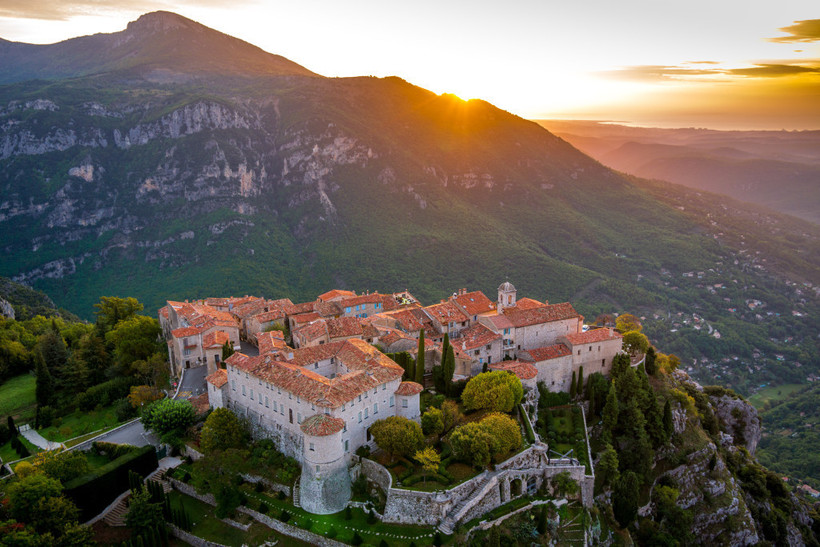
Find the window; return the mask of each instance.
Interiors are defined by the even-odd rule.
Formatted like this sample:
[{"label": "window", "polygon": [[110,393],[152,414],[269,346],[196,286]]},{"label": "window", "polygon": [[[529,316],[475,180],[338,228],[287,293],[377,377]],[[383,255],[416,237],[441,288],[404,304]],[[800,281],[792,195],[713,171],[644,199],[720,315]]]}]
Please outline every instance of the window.
[{"label": "window", "polygon": [[592,346],[589,346],[589,350],[591,353],[592,349]]},{"label": "window", "polygon": [[507,335],[510,334],[510,328],[506,328],[503,330],[503,334]]},{"label": "window", "polygon": [[301,415],[301,413],[297,413],[297,423],[301,424],[302,420]]},{"label": "window", "polygon": [[486,348],[487,351],[490,351],[492,347],[491,345],[487,345]]},{"label": "window", "polygon": [[392,409],[394,406],[394,397],[395,396],[391,395],[389,401],[389,405]]},{"label": "window", "polygon": [[314,443],[309,443],[309,450],[311,451],[315,451]]},{"label": "window", "polygon": [[362,397],[360,394],[358,397],[358,401],[361,402],[362,398]]},{"label": "window", "polygon": [[253,389],[250,389],[250,399],[253,400],[254,400],[254,393]]},{"label": "window", "polygon": [[236,387],[235,380],[231,380],[232,390],[235,391],[236,391]]},{"label": "window", "polygon": [[288,409],[289,411],[288,415],[289,417],[289,423],[293,424],[293,414],[292,409]]},{"label": "window", "polygon": [[386,384],[382,384],[382,391],[386,390]]},{"label": "window", "polygon": [[366,420],[369,416],[369,408],[365,407],[364,412],[364,417]]},{"label": "window", "polygon": [[319,473],[320,469],[320,466],[318,465],[316,465],[315,468],[316,473]]},{"label": "window", "polygon": [[317,369],[318,369],[318,362],[314,364],[314,368]]},{"label": "window", "polygon": [[480,350],[476,349],[474,352],[475,355],[479,355],[480,354]]},{"label": "window", "polygon": [[259,404],[262,405],[263,401],[262,402],[262,397],[263,396],[259,395],[258,400]]},{"label": "window", "polygon": [[408,401],[405,399],[403,399],[402,402],[402,408],[408,408]]},{"label": "window", "polygon": [[345,452],[349,452],[349,440],[345,440],[344,443],[344,450]]},{"label": "window", "polygon": [[360,410],[358,413],[358,422],[361,423],[362,421],[362,413]]},{"label": "window", "polygon": [[349,313],[351,312],[351,308],[352,307],[348,306],[346,307],[345,308],[345,313]]},{"label": "window", "polygon": [[347,430],[346,421],[345,424],[343,426],[343,432],[347,432]]},{"label": "window", "polygon": [[242,395],[245,396],[246,396],[246,388],[243,384],[242,389]]},{"label": "window", "polygon": [[344,412],[346,408],[346,404],[344,402],[341,409],[343,413]]},{"label": "window", "polygon": [[605,359],[602,359],[601,367],[604,368],[605,364]]},{"label": "window", "polygon": [[581,350],[579,349],[577,353],[579,356],[581,354]]},{"label": "window", "polygon": [[483,358],[479,358],[479,363],[482,364],[483,364],[484,360]]},{"label": "window", "polygon": [[374,415],[377,414],[378,414],[378,403],[374,403]]},{"label": "window", "polygon": [[599,345],[597,349],[597,351],[601,352],[599,351],[601,351],[601,346]]},{"label": "window", "polygon": [[266,408],[269,408],[269,399],[266,395],[265,397],[265,404]]},{"label": "window", "polygon": [[260,385],[261,387],[262,383],[261,379],[258,379],[258,385]]}]

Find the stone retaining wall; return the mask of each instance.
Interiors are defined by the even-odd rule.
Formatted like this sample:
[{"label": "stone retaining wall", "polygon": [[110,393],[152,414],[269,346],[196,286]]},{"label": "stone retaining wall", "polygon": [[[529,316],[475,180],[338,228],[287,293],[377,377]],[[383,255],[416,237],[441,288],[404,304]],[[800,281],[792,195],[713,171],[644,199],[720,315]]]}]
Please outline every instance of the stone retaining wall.
[{"label": "stone retaining wall", "polygon": [[183,530],[172,524],[168,524],[169,532],[174,536],[195,547],[227,547],[218,543],[208,541]]},{"label": "stone retaining wall", "polygon": [[285,493],[289,498],[292,494],[292,489],[290,486],[274,482],[260,476],[249,474],[241,474],[242,478],[247,482],[255,484],[260,482],[266,486],[270,490]]},{"label": "stone retaining wall", "polygon": [[281,533],[321,547],[346,547],[345,544],[337,541],[294,526],[289,525],[253,510],[243,506],[239,506],[236,510],[249,515],[259,522],[262,523],[276,531]]}]

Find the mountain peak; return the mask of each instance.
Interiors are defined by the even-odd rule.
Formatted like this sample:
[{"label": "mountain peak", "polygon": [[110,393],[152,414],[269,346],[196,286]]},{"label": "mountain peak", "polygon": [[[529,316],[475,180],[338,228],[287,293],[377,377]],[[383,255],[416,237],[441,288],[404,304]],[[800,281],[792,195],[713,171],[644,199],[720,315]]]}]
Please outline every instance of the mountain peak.
[{"label": "mountain peak", "polygon": [[196,77],[201,75],[288,76],[318,76],[305,68],[283,57],[269,53],[249,43],[217,31],[173,12],[157,11],[142,15],[120,32],[79,37],[46,46],[0,41],[0,85],[32,79],[52,79],[118,72],[150,79],[159,71]]}]

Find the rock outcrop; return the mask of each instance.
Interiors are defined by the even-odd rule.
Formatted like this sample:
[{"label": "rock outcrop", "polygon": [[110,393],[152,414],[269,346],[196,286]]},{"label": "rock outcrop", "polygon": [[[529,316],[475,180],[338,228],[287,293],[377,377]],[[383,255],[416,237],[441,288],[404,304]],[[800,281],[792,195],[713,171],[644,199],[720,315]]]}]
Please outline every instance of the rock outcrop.
[{"label": "rock outcrop", "polygon": [[761,437],[761,421],[756,410],[748,401],[736,396],[726,394],[718,396],[710,395],[710,400],[716,416],[720,421],[722,430],[732,437],[734,444],[745,446],[750,454],[754,454]]}]

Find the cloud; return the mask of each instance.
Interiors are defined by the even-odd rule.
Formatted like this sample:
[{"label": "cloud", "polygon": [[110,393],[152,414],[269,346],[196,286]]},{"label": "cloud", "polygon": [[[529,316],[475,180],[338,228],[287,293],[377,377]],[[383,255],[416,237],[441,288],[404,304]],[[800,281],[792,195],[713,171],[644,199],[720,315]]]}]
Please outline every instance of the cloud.
[{"label": "cloud", "polygon": [[[624,67],[616,70],[601,72],[597,74],[609,78],[636,81],[658,81],[703,80],[706,76],[710,81],[719,80],[727,80],[734,76],[764,78],[775,78],[788,76],[820,74],[820,60],[807,60],[800,63],[779,62],[757,63],[750,67],[734,68],[694,68],[686,66],[652,65],[643,65]],[[701,62],[697,64],[715,64],[711,62]]]},{"label": "cloud", "polygon": [[727,71],[728,74],[740,76],[761,77],[775,77],[790,76],[802,74],[820,74],[820,65],[812,66],[807,66],[796,64],[756,64],[754,67],[733,69]]},{"label": "cloud", "polygon": [[811,42],[820,41],[820,19],[795,21],[795,24],[778,29],[789,35],[787,36],[769,38],[768,40],[774,42],[786,43],[803,42]]},{"label": "cloud", "polygon": [[[159,10],[166,10],[173,11],[178,8],[186,6],[209,7],[224,7],[224,0],[179,0],[175,1],[153,0],[83,0],[75,1],[53,0],[3,0],[0,6],[0,17],[16,19],[31,19],[64,21],[79,16],[98,15],[116,12],[120,13],[124,12],[143,13]],[[239,3],[250,3],[254,0],[239,0]]]}]

